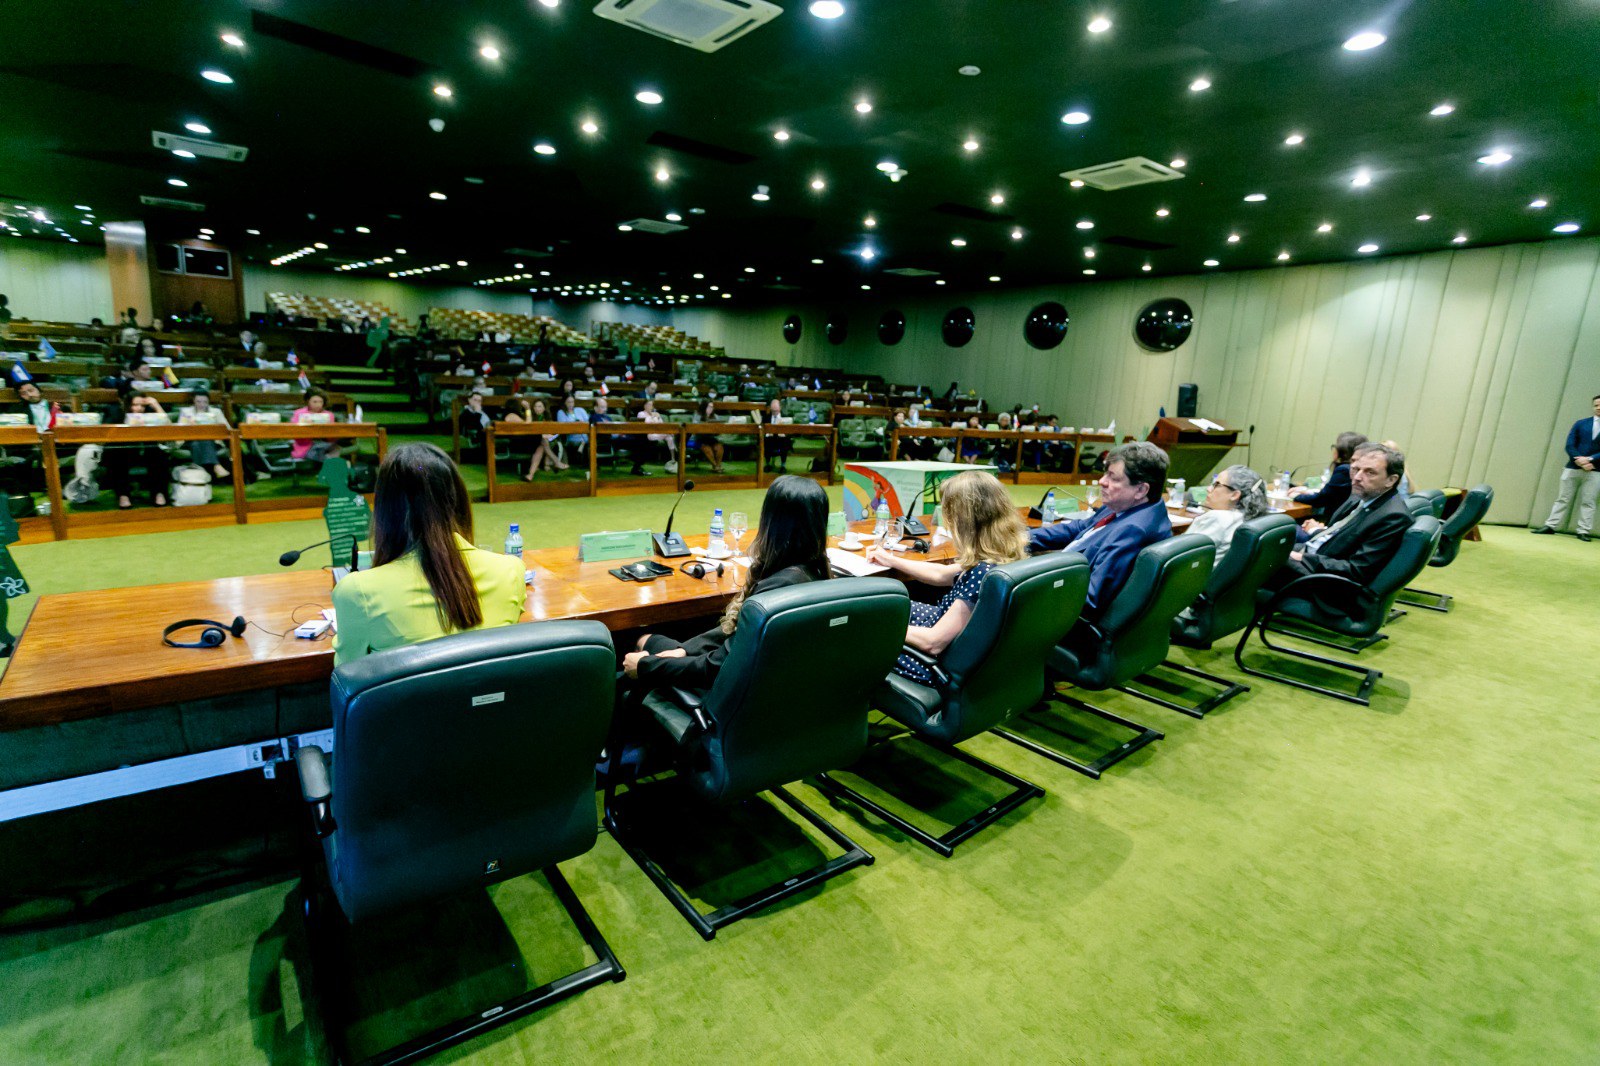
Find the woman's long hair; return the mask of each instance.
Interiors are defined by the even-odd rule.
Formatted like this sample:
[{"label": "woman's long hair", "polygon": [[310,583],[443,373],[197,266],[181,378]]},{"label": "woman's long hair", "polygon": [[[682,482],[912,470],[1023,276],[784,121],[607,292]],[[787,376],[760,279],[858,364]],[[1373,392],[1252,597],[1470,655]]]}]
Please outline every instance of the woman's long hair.
[{"label": "woman's long hair", "polygon": [[1000,564],[1016,561],[1026,556],[1029,537],[1028,530],[1009,495],[994,475],[984,471],[971,471],[955,475],[940,486],[940,506],[944,524],[950,531],[957,557],[955,566],[964,571],[981,562]]},{"label": "woman's long hair", "polygon": [[813,580],[831,578],[831,570],[827,555],[827,527],[828,504],[826,493],[816,481],[796,475],[784,475],[775,479],[769,487],[763,502],[757,533],[749,548],[751,563],[743,586],[729,604],[722,617],[721,628],[725,634],[733,634],[737,617],[749,590],[768,577],[792,566],[802,566]]},{"label": "woman's long hair", "polygon": [[415,551],[434,598],[442,627],[451,632],[472,629],[482,623],[482,611],[472,577],[453,535],[459,534],[470,542],[473,538],[473,521],[468,493],[457,467],[441,449],[430,443],[406,443],[389,450],[378,472],[374,510],[374,564],[380,566]]}]

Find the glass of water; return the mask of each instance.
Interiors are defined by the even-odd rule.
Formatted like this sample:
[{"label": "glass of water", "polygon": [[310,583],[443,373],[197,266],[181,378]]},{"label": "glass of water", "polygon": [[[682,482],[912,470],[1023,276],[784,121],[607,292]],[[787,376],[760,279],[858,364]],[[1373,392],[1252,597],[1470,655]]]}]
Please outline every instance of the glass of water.
[{"label": "glass of water", "polygon": [[1091,511],[1098,506],[1100,495],[1100,490],[1097,483],[1090,483],[1087,487],[1085,499],[1088,507]]},{"label": "glass of water", "polygon": [[727,526],[728,532],[733,538],[735,561],[743,562],[744,560],[738,558],[743,553],[740,544],[742,537],[748,529],[748,513],[735,511],[729,514]]},{"label": "glass of water", "polygon": [[896,550],[904,538],[904,520],[900,518],[895,518],[890,520],[886,527],[885,532],[880,543],[885,550]]}]

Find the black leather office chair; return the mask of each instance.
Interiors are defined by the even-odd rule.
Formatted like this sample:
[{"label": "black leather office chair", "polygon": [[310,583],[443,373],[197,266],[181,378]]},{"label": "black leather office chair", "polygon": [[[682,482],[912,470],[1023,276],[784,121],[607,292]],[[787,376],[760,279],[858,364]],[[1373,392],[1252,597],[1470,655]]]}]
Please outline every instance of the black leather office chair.
[{"label": "black leather office chair", "polygon": [[818,777],[823,790],[846,798],[947,858],[956,846],[1030,800],[1045,795],[1041,788],[955,747],[959,743],[1004,723],[1014,714],[1037,704],[1046,692],[1045,659],[1077,622],[1087,593],[1090,566],[1081,554],[1056,552],[995,567],[984,578],[974,613],[939,660],[907,648],[906,652],[929,668],[934,683],[927,686],[892,673],[874,692],[872,705],[903,725],[921,741],[1009,785],[1014,791],[941,835],[933,835],[825,772]]},{"label": "black leather office chair", "polygon": [[904,584],[888,578],[855,578],[813,582],[753,595],[743,603],[725,660],[709,693],[664,689],[647,694],[642,707],[676,744],[678,774],[698,798],[713,804],[731,804],[770,791],[846,853],[705,915],[647,852],[641,835],[632,831],[628,811],[655,785],[635,785],[619,798],[616,773],[608,774],[605,820],[614,837],[704,938],[710,940],[719,928],[853,868],[872,863],[874,857],[789,794],[782,785],[854,763],[866,748],[869,695],[890,671],[902,645],[909,616],[909,599]]},{"label": "black leather office chair", "polygon": [[[1052,650],[1046,664],[1051,677],[1090,690],[1118,689],[1163,661],[1170,646],[1170,629],[1174,618],[1200,595],[1209,577],[1215,557],[1215,545],[1208,537],[1182,534],[1142,549],[1124,586],[1095,622],[1081,618],[1062,644]],[[1088,764],[1012,731],[996,728],[995,733],[1097,780],[1105,770],[1165,734],[1076,699],[1052,693],[1052,699],[1136,732],[1136,737]],[[1058,733],[1064,733],[1043,708],[1019,715],[1023,720]]]},{"label": "black leather office chair", "polygon": [[[1270,513],[1240,523],[1220,564],[1215,565],[1201,594],[1171,622],[1171,643],[1208,651],[1214,643],[1242,629],[1255,616],[1258,592],[1270,576],[1286,562],[1295,545],[1296,523],[1283,513]],[[1167,659],[1160,666],[1217,685],[1222,689],[1195,705],[1180,704],[1145,690],[1162,682],[1153,672],[1135,679],[1141,690],[1125,684],[1120,690],[1197,719],[1246,691],[1250,687]]]},{"label": "black leather office chair", "polygon": [[[621,981],[625,972],[555,864],[585,854],[596,841],[594,764],[605,742],[614,698],[615,653],[608,630],[598,622],[565,620],[468,632],[370,655],[336,669],[330,682],[337,787],[330,780],[327,756],[319,747],[302,747],[295,753],[303,796],[311,808],[322,859],[307,872],[305,911],[315,970],[347,985],[352,971],[337,946],[347,940],[342,924],[359,925],[484,890],[489,885],[539,869],[599,961],[499,1004],[484,1003],[471,1013],[367,1060],[409,1062],[605,981]],[[341,1058],[348,1060],[339,991],[328,989],[322,1012]]]},{"label": "black leather office chair", "polygon": [[[1370,642],[1388,620],[1397,594],[1426,566],[1439,541],[1441,524],[1431,514],[1414,518],[1390,561],[1368,587],[1342,576],[1325,573],[1308,574],[1288,582],[1274,593],[1262,593],[1266,602],[1250,625],[1246,627],[1234,651],[1236,665],[1249,674],[1363,705],[1370,705],[1370,693],[1383,672],[1356,664],[1270,643],[1268,632],[1286,632],[1272,626],[1277,619],[1286,618],[1313,632],[1320,630],[1348,638],[1358,638]],[[1267,650],[1363,675],[1363,679],[1355,693],[1327,688],[1284,675],[1246,666],[1242,656],[1253,631],[1259,631],[1262,645]],[[1336,613],[1305,597],[1309,590],[1342,587],[1348,594],[1349,612]],[[1294,636],[1336,648],[1345,646],[1307,633],[1289,632]],[[1360,651],[1370,644],[1366,643],[1345,650]]]},{"label": "black leather office chair", "polygon": [[[1493,500],[1494,490],[1485,483],[1468,490],[1456,511],[1443,523],[1437,548],[1428,562],[1429,567],[1442,567],[1450,565],[1458,555],[1466,535],[1485,518]],[[1451,609],[1454,598],[1450,595],[1407,587],[1401,591],[1400,601],[1408,605],[1443,613]],[[1437,494],[1438,509],[1433,513],[1436,518],[1442,513],[1445,497],[1439,490],[1428,490]]]}]

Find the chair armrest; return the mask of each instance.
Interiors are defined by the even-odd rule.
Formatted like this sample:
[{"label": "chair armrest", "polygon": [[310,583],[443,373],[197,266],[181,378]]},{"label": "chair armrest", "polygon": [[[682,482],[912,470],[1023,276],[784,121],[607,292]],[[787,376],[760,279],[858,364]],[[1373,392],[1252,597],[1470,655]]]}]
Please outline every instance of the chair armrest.
[{"label": "chair armrest", "polygon": [[314,834],[321,839],[329,835],[336,829],[330,810],[331,784],[326,754],[322,749],[313,745],[308,745],[296,749],[295,758],[303,799],[311,808]]},{"label": "chair armrest", "polygon": [[944,671],[938,659],[907,644],[902,647],[902,653],[917,662],[928,670],[936,686],[942,690],[948,688],[951,682],[948,673]]},{"label": "chair armrest", "polygon": [[667,686],[658,691],[674,704],[691,715],[700,733],[709,733],[713,731],[714,724],[704,709],[704,694],[695,691],[674,686]]},{"label": "chair armrest", "polygon": [[1279,608],[1284,599],[1293,598],[1289,595],[1312,584],[1331,584],[1348,586],[1358,594],[1367,591],[1366,587],[1351,579],[1340,575],[1328,573],[1315,573],[1300,576],[1288,582],[1277,591],[1268,602],[1256,615],[1256,624],[1263,626]]}]

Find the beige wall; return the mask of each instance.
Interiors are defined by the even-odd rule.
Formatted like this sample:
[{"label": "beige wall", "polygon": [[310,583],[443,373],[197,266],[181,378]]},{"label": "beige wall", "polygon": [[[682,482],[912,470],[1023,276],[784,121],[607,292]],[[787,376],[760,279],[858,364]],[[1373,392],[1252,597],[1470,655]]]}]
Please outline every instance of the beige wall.
[{"label": "beige wall", "polygon": [[104,249],[95,245],[75,245],[62,242],[32,240],[24,238],[7,238],[0,242],[0,292],[8,295],[13,316],[40,320],[87,322],[97,316],[110,323],[115,319],[110,280]]},{"label": "beige wall", "polygon": [[[1163,404],[1173,414],[1179,382],[1200,385],[1200,414],[1241,427],[1257,425],[1250,461],[1261,470],[1321,463],[1334,434],[1348,427],[1401,442],[1418,486],[1488,482],[1496,487],[1494,520],[1517,523],[1544,516],[1565,458],[1560,443],[1600,387],[1600,241],[1580,238],[1360,262],[1020,290],[981,291],[851,307],[849,340],[833,347],[821,335],[826,309],[800,305],[756,312],[682,311],[673,324],[732,352],[794,364],[842,367],[945,388],[952,379],[979,389],[994,406],[1038,403],[1070,425],[1108,424],[1143,437]],[[1146,302],[1169,295],[1185,298],[1197,313],[1194,335],[1174,353],[1150,354],[1133,342],[1132,322]],[[1028,348],[1020,330],[1030,307],[1044,299],[1060,299],[1073,315],[1068,339],[1052,352]],[[962,304],[972,307],[978,323],[974,341],[959,350],[943,346],[938,329],[944,310]],[[888,306],[898,306],[909,319],[906,339],[887,348],[875,340],[876,317]],[[793,348],[781,339],[780,322],[793,310],[805,320],[803,341]]]}]

